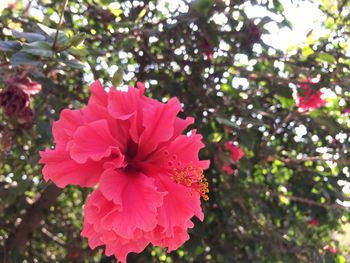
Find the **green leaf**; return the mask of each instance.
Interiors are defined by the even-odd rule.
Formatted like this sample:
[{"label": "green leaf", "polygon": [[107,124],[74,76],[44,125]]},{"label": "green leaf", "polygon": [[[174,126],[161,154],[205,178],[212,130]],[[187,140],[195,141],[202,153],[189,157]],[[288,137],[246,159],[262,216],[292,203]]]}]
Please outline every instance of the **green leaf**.
[{"label": "green leaf", "polygon": [[[63,31],[59,31],[57,38],[56,45],[57,48],[58,46],[58,49],[61,49],[66,47],[70,45],[70,40],[67,36]],[[54,36],[52,36],[53,38],[54,40]]]},{"label": "green leaf", "polygon": [[75,47],[80,45],[81,44],[82,44],[85,39],[87,35],[84,33],[78,33],[77,35],[73,36],[70,40],[70,45]]},{"label": "green leaf", "polygon": [[71,60],[65,59],[67,60],[60,60],[60,62],[61,62],[67,66],[70,67],[78,69],[82,69],[86,66],[84,64],[79,61],[75,59],[69,59]]},{"label": "green leaf", "polygon": [[223,136],[221,133],[217,132],[213,133],[208,136],[208,140],[214,143],[218,143],[220,140],[221,142],[221,140]]},{"label": "green leaf", "polygon": [[313,54],[314,52],[314,51],[311,47],[307,46],[306,46],[304,47],[303,47],[302,51],[302,55],[305,57],[307,57]]},{"label": "green leaf", "polygon": [[274,22],[274,21],[271,17],[266,16],[262,18],[258,24],[258,25],[261,29],[265,24],[272,22]]},{"label": "green leaf", "polygon": [[335,64],[336,62],[336,58],[332,55],[328,53],[320,53],[319,55],[318,53],[318,57],[317,55],[316,61],[329,63],[330,64]]},{"label": "green leaf", "polygon": [[114,74],[111,81],[113,85],[117,87],[118,86],[122,84],[123,80],[124,73],[122,68],[120,67],[118,67],[118,68]]},{"label": "green leaf", "polygon": [[146,7],[142,9],[138,15],[137,20],[141,19],[145,16],[147,12],[147,8]]},{"label": "green leaf", "polygon": [[221,124],[234,128],[239,129],[240,129],[240,125],[239,127],[238,125],[234,123],[229,120],[219,117],[216,118],[216,119],[220,125]]},{"label": "green leaf", "polygon": [[96,2],[104,6],[111,4],[111,3],[115,1],[113,0],[96,0]]},{"label": "green leaf", "polygon": [[19,51],[21,48],[21,43],[18,41],[0,41],[0,51]]},{"label": "green leaf", "polygon": [[280,86],[276,88],[276,93],[280,96],[287,98],[292,98],[292,89],[287,86]]},{"label": "green leaf", "polygon": [[29,44],[25,44],[22,49],[22,51],[30,54],[39,56],[48,57],[52,57],[54,53],[52,49],[52,47],[48,42],[42,41],[37,41]]},{"label": "green leaf", "polygon": [[293,99],[291,98],[287,98],[283,96],[277,96],[277,97],[281,103],[282,107],[282,108],[292,110],[294,107],[295,103]]},{"label": "green leaf", "polygon": [[276,11],[280,12],[281,14],[284,10],[284,7],[282,3],[281,5],[281,2],[277,0],[273,0],[273,3],[275,7]]},{"label": "green leaf", "polygon": [[89,54],[89,53],[85,47],[86,46],[81,45],[77,47],[70,47],[67,51],[72,54],[76,56],[80,56],[83,57]]},{"label": "green leaf", "polygon": [[[68,46],[69,42],[69,38],[67,37],[65,32],[59,30],[56,42],[56,47],[58,47],[60,49]],[[46,35],[50,37],[50,43],[54,43],[53,42],[56,36],[57,30],[38,23],[39,24],[37,24],[41,31],[45,33]]]},{"label": "green leaf", "polygon": [[209,11],[213,5],[213,0],[196,0],[192,5],[193,9],[197,11],[200,15],[204,16],[208,16],[207,15]]},{"label": "green leaf", "polygon": [[12,30],[13,35],[19,38],[23,38],[27,40],[28,42],[32,42],[45,40],[45,36],[41,34],[37,33],[29,32],[21,32],[14,30]]},{"label": "green leaf", "polygon": [[244,132],[240,132],[238,135],[238,139],[239,143],[245,146],[250,149],[253,149],[257,140],[257,134],[252,131],[246,131]]},{"label": "green leaf", "polygon": [[32,55],[21,51],[16,53],[11,57],[11,64],[15,66],[25,64],[36,66],[39,66],[41,63],[38,57]]},{"label": "green leaf", "polygon": [[55,34],[56,33],[56,29],[51,28],[39,23],[37,24],[41,31],[44,32],[47,36],[51,36]]},{"label": "green leaf", "polygon": [[337,134],[340,128],[338,124],[332,119],[327,117],[313,117],[313,120],[319,125],[321,129],[326,130],[332,135]]}]

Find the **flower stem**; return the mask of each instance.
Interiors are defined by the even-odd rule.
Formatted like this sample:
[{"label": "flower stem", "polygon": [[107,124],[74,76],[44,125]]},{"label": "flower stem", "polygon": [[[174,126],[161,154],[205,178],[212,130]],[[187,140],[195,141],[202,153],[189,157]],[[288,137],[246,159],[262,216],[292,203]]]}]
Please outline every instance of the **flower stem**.
[{"label": "flower stem", "polygon": [[62,22],[65,8],[66,8],[68,1],[69,0],[63,0],[61,8],[61,11],[58,24],[56,30],[56,32],[53,44],[53,50],[56,50],[56,47],[58,36]]}]

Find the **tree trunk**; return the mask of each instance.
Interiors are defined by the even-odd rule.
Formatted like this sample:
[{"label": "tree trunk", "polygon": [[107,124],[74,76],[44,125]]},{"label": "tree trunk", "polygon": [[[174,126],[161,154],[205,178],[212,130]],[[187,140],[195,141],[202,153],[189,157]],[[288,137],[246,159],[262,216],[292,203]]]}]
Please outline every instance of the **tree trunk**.
[{"label": "tree trunk", "polygon": [[23,253],[27,242],[34,231],[39,227],[42,220],[48,215],[50,207],[56,203],[58,197],[63,190],[54,185],[50,184],[43,192],[36,202],[35,202],[27,209],[26,213],[22,216],[20,224],[17,227],[14,232],[10,234],[5,244],[5,248],[4,263],[12,263],[11,254],[14,252]]}]

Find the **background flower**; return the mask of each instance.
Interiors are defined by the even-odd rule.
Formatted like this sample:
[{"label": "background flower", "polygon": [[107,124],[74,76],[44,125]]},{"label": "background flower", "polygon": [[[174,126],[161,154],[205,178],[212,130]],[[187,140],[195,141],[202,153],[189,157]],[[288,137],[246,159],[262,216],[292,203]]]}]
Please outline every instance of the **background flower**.
[{"label": "background flower", "polygon": [[[306,111],[313,110],[325,105],[327,102],[324,97],[324,93],[320,90],[314,91],[313,86],[318,84],[318,81],[311,79],[301,80],[298,86],[299,91],[297,94],[296,106],[300,108],[301,110]],[[303,94],[300,93],[302,92]]]}]

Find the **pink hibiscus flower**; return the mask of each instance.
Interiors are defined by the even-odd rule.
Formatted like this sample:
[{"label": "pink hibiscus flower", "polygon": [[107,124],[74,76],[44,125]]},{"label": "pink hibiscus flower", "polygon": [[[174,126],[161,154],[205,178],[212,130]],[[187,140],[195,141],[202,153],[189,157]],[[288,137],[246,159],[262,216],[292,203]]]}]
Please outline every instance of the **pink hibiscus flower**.
[{"label": "pink hibiscus flower", "polygon": [[90,188],[98,183],[98,188],[88,197],[84,210],[84,225],[81,235],[87,237],[91,249],[104,244],[106,248],[106,255],[115,255],[120,262],[125,262],[128,252],[140,252],[149,244],[165,247],[170,251],[178,248],[189,238],[187,230],[193,227],[192,216],[203,220],[203,214],[200,205],[200,197],[207,200],[208,184],[202,172],[209,167],[209,161],[199,160],[198,155],[200,149],[204,147],[201,136],[193,129],[188,136],[181,133],[193,122],[193,118],[180,119],[176,116],[182,109],[180,102],[174,97],[165,104],[144,96],[144,86],[139,82],[137,88],[129,87],[127,92],[112,89],[108,94],[103,88],[100,82],[96,81],[90,87],[92,94],[87,106],[78,110],[63,110],[59,120],[53,124],[53,134],[56,145],[54,150],[48,149],[40,153],[41,157],[40,163],[44,163],[43,173],[45,180],[51,180],[60,187],[72,184]]},{"label": "pink hibiscus flower", "polygon": [[240,147],[236,146],[231,142],[226,142],[225,145],[225,149],[228,150],[233,161],[237,162],[238,161],[243,157],[245,156],[245,154],[243,150]]},{"label": "pink hibiscus flower", "polygon": [[316,92],[313,91],[312,87],[313,85],[319,83],[313,79],[311,79],[301,80],[298,86],[299,89],[303,89],[305,93],[305,94],[302,95],[298,93],[297,95],[296,102],[296,106],[302,110],[302,111],[306,111],[313,110],[325,105],[327,101],[323,98],[323,93],[320,89]]}]

